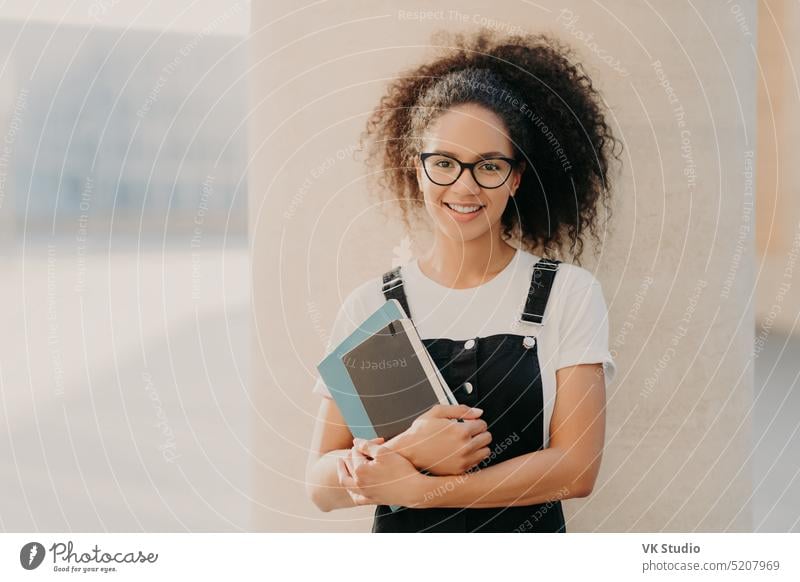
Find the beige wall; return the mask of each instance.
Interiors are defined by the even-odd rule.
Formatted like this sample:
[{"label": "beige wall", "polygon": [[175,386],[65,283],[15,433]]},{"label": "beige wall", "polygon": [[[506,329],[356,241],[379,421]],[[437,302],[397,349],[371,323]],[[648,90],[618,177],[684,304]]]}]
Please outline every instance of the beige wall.
[{"label": "beige wall", "polygon": [[[712,8],[701,2],[690,19],[685,4],[658,3],[659,14],[640,1],[615,1],[598,6],[577,2],[502,3],[460,2],[457,15],[446,9],[427,22],[402,17],[395,2],[327,2],[307,9],[287,0],[252,4],[250,221],[253,261],[255,318],[251,382],[254,426],[255,529],[270,531],[368,531],[372,508],[320,513],[304,498],[304,464],[318,398],[310,391],[336,309],[350,289],[408,256],[401,229],[366,192],[363,167],[349,156],[369,111],[380,96],[386,80],[431,54],[426,46],[434,29],[464,29],[492,15],[490,26],[552,32],[573,43],[612,110],[612,124],[626,144],[624,171],[617,183],[613,223],[600,256],[583,262],[601,279],[611,314],[611,341],[619,369],[618,380],[609,387],[607,441],[600,481],[591,498],[565,502],[570,531],[741,531],[750,529],[749,409],[752,396],[751,346],[754,314],[750,296],[753,275],[752,228],[739,228],[750,218],[745,180],[746,152],[755,150],[755,4],[740,0],[740,20],[727,5]],[[403,10],[419,10],[430,3],[403,2]],[[424,246],[424,233],[411,239],[411,250]],[[672,103],[660,82],[670,83],[676,101]]]}]

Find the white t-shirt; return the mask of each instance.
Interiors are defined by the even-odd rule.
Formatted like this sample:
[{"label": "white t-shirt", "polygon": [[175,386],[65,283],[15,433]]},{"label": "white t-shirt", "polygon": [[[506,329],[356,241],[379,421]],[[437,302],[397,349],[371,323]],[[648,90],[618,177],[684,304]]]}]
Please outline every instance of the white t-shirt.
[{"label": "white t-shirt", "polygon": [[[544,313],[543,326],[520,321],[530,285],[533,266],[541,257],[519,249],[510,263],[488,282],[473,288],[455,289],[441,285],[424,275],[415,259],[401,266],[401,274],[411,316],[422,339],[444,338],[463,340],[499,334],[511,334],[536,337],[543,389],[545,448],[549,441],[549,427],[556,395],[556,370],[581,363],[603,363],[606,386],[612,382],[617,369],[608,349],[608,312],[601,285],[590,271],[570,263],[560,262]],[[382,292],[382,276],[370,279],[354,289],[345,299],[334,322],[327,353],[351,333],[387,300]],[[330,392],[319,376],[312,391],[330,398]]]}]

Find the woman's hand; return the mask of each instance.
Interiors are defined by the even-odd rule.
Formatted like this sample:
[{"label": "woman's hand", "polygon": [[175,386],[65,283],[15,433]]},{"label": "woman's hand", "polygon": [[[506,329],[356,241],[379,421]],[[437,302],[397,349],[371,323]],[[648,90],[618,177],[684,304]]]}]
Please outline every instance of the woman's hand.
[{"label": "woman's hand", "polygon": [[[472,408],[463,405],[435,405],[414,420],[413,424],[407,430],[388,441],[385,446],[391,448],[405,457],[418,469],[425,470],[434,475],[461,475],[490,455],[491,433],[487,431],[487,422],[478,418],[483,411],[477,408]],[[465,422],[456,422],[460,418]]]},{"label": "woman's hand", "polygon": [[371,440],[353,439],[354,444],[349,457],[339,458],[337,468],[340,485],[346,489],[356,505],[380,504],[413,507],[420,502],[423,483],[428,478],[418,472],[409,460],[382,444],[383,438],[379,437]]}]

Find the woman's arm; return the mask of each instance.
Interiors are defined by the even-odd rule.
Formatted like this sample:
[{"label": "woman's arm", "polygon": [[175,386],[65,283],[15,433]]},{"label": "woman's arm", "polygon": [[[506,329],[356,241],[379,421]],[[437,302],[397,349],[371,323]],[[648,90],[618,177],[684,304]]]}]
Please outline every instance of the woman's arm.
[{"label": "woman's arm", "polygon": [[[485,421],[478,419],[482,411],[463,405],[450,406],[438,405],[433,407],[414,421],[411,428],[385,443],[386,447],[400,453],[418,469],[430,469],[431,473],[441,475],[463,473],[466,469],[475,465],[489,454],[488,444],[492,440]],[[306,487],[309,497],[323,511],[356,505],[337,471],[337,458],[348,458],[352,456],[353,437],[336,403],[328,398],[323,398],[318,414],[306,471]],[[456,418],[466,419],[461,423],[454,422]]]},{"label": "woman's arm", "polygon": [[426,477],[421,486],[419,507],[470,507],[477,508],[528,505],[575,497],[586,497],[591,493],[599,471],[605,435],[605,384],[602,364],[582,364],[560,369],[556,372],[557,394],[551,424],[549,448],[519,456],[504,462],[458,476]]},{"label": "woman's arm", "polygon": [[[588,496],[592,490],[599,471],[605,434],[605,384],[602,364],[582,364],[557,370],[557,394],[551,425],[549,448],[519,456],[499,464],[454,476],[425,476],[414,472],[390,448],[372,441],[357,441],[350,457],[342,461],[350,476],[343,481],[359,505],[376,503],[397,504],[418,508],[439,507],[464,507],[481,508],[529,505],[568,498]],[[397,483],[403,483],[403,488],[398,492]]]},{"label": "woman's arm", "polygon": [[315,425],[306,471],[306,490],[310,498],[319,509],[326,512],[339,508],[352,507],[356,505],[346,488],[341,485],[337,472],[338,457],[350,457],[353,443],[353,437],[335,402],[329,398],[322,398]]}]

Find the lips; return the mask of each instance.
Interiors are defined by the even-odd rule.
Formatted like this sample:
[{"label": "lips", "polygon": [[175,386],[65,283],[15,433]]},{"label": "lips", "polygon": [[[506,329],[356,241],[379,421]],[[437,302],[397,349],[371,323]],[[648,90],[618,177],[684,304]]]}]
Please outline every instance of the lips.
[{"label": "lips", "polygon": [[481,216],[485,206],[480,204],[465,204],[463,205],[455,203],[443,202],[442,205],[447,213],[455,222],[464,223],[475,220],[477,217]]},{"label": "lips", "polygon": [[484,206],[480,204],[462,204],[456,203],[444,202],[443,204],[455,212],[468,215],[476,213],[481,210]]}]

